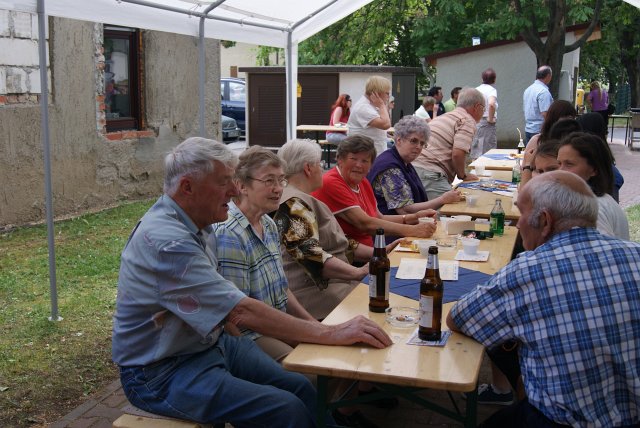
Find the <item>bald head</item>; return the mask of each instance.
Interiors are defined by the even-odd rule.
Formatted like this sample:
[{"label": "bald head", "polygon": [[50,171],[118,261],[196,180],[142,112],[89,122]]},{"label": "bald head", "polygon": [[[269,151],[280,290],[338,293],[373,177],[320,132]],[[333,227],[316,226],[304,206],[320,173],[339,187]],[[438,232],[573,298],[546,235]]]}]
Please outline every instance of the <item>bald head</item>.
[{"label": "bald head", "polygon": [[524,204],[531,206],[531,212],[528,216],[529,225],[536,227],[536,223],[543,212],[548,214],[553,223],[552,234],[576,227],[595,227],[598,215],[598,203],[596,197],[586,182],[576,174],[558,170],[536,176],[525,185],[518,200],[519,206],[521,197]]}]

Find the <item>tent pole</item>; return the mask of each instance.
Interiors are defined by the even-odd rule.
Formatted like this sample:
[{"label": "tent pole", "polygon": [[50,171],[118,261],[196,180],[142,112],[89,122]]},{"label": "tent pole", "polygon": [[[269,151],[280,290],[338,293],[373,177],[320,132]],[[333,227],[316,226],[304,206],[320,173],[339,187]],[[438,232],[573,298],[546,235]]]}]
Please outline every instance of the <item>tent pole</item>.
[{"label": "tent pole", "polygon": [[51,311],[50,321],[60,321],[63,319],[58,314],[55,253],[52,196],[49,123],[48,100],[48,82],[46,52],[46,31],[45,27],[47,16],[46,18],[44,7],[44,0],[37,0],[38,25],[39,41],[38,39],[39,55],[39,65],[41,88],[41,136],[43,147],[45,190],[45,199],[48,245],[48,260],[50,289]]},{"label": "tent pole", "polygon": [[286,85],[286,103],[287,107],[286,124],[286,131],[287,141],[294,139],[296,135],[297,115],[297,102],[298,48],[298,44],[292,42],[292,32],[287,32],[287,40],[285,52]]},{"label": "tent pole", "polygon": [[200,137],[205,138],[205,72],[206,68],[205,65],[206,57],[205,53],[204,26],[205,18],[201,16],[199,24],[199,90],[199,131]]}]

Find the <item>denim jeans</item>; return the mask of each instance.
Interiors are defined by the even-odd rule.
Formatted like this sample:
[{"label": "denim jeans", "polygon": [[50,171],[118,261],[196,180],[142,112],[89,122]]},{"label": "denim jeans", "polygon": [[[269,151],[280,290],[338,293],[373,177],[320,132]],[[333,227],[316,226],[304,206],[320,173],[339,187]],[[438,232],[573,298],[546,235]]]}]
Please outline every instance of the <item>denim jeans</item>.
[{"label": "denim jeans", "polygon": [[167,358],[147,366],[121,367],[121,380],[125,394],[132,404],[145,411],[166,416],[208,424],[228,422],[235,427],[314,427],[316,412],[316,391],[306,377],[300,374],[286,371],[257,347],[252,340],[222,334],[214,347],[199,353]]},{"label": "denim jeans", "polygon": [[435,199],[448,191],[452,190],[452,187],[448,180],[447,175],[442,173],[423,169],[419,167],[415,167],[417,173],[427,194],[428,201]]}]

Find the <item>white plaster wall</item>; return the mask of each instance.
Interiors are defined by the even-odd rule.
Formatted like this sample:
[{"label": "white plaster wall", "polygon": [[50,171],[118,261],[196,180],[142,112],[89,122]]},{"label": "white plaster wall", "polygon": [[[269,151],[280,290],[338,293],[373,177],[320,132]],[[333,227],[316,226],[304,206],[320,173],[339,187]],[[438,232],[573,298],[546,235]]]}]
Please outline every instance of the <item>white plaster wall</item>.
[{"label": "white plaster wall", "polygon": [[[220,77],[232,77],[230,71],[232,66],[243,67],[254,67],[258,65],[256,61],[256,52],[259,46],[250,44],[237,42],[235,46],[227,48],[221,45],[220,48]],[[276,65],[276,55],[271,53],[270,60],[272,65]],[[237,77],[242,78],[246,78],[246,73],[242,72],[238,72]],[[284,62],[281,58],[280,65],[284,65]]]},{"label": "white plaster wall", "polygon": [[[437,68],[436,85],[441,86],[445,95],[445,100],[449,99],[450,90],[456,86],[466,86],[475,87],[481,84],[481,72],[490,66],[497,72],[496,86],[499,104],[497,126],[497,135],[499,143],[505,147],[513,146],[515,148],[518,142],[518,135],[517,128],[524,134],[524,117],[522,107],[522,96],[525,89],[534,81],[537,65],[535,56],[526,43],[520,42],[488,49],[474,51],[455,56],[438,59]],[[579,50],[565,54],[562,69],[573,73],[573,66],[577,67],[579,63]],[[568,33],[566,43],[571,43],[574,39],[573,34]],[[564,99],[572,99],[566,93]]]}]

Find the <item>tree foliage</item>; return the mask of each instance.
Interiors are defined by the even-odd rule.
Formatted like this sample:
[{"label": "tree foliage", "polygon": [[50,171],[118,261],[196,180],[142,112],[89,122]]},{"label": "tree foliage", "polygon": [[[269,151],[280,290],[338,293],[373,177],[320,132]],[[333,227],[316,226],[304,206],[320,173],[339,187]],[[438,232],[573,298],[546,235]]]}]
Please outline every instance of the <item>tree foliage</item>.
[{"label": "tree foliage", "polygon": [[[514,39],[519,36],[524,40],[536,56],[538,65],[549,64],[555,72],[550,87],[552,94],[557,95],[563,54],[582,47],[597,25],[603,0],[491,0],[487,2],[476,2],[465,0],[433,0],[432,4],[425,16],[416,22],[413,37],[419,55],[425,55],[446,50],[469,46],[473,36],[480,37],[483,42]],[[590,22],[589,27],[581,37],[569,46],[565,44],[566,27],[572,24]],[[546,39],[539,37],[542,31],[546,31]]]},{"label": "tree foliage", "polygon": [[419,66],[420,64],[411,35],[416,20],[425,14],[430,0],[376,0],[300,44],[299,51],[299,64],[341,64]]}]

